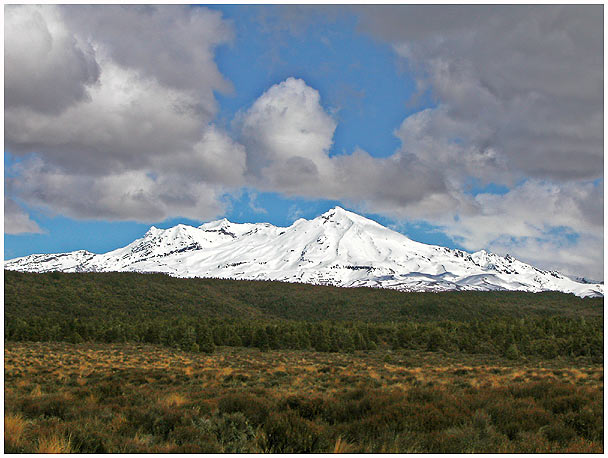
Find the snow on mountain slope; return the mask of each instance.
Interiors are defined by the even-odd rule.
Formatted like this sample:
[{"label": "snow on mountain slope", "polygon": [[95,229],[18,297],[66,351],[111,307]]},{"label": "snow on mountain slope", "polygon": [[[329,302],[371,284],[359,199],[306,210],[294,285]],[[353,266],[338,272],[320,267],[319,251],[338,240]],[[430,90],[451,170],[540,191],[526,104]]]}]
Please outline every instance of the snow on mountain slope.
[{"label": "snow on mountain slope", "polygon": [[603,296],[604,284],[591,283],[555,272],[543,271],[508,256],[503,257],[484,251],[473,253],[420,243],[357,214],[337,207],[312,220],[299,219],[286,229],[266,223],[246,224],[232,223],[225,219],[206,223],[197,228],[181,224],[165,230],[153,227],[141,238],[124,247],[102,254],[94,254],[83,250],[70,253],[50,255],[33,255],[5,261],[5,269],[33,272],[60,271],[68,272],[105,271],[162,272],[179,277],[210,277],[272,280],[343,286],[373,286],[409,291],[481,290],[512,290],[536,292],[550,290],[572,293],[581,296]]},{"label": "snow on mountain slope", "polygon": [[82,271],[81,266],[91,259],[96,257],[96,254],[83,250],[80,250],[69,253],[53,254],[37,254],[13,259],[5,262],[5,268],[8,270],[14,270],[26,272],[33,272],[62,271],[77,272]]}]

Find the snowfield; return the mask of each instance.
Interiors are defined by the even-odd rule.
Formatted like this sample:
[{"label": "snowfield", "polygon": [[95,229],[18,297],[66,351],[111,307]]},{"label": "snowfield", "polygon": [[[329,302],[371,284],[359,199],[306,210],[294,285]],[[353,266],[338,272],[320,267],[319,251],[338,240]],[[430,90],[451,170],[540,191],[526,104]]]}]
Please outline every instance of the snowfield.
[{"label": "snowfield", "polygon": [[37,254],[5,261],[5,269],[28,272],[106,272],[110,271],[161,272],[178,277],[207,277],[258,280],[271,280],[352,287],[359,286],[388,288],[406,291],[507,290],[535,292],[546,291],[559,291],[580,296],[604,296],[604,285],[564,275],[554,271],[543,271],[507,255],[503,257],[483,251],[472,253],[417,242],[358,214],[337,207],[311,220],[299,219],[288,227],[277,227],[267,223],[232,223],[224,219],[193,227],[181,224],[165,230],[151,227],[143,237],[124,247],[102,254],[94,254],[84,250],[59,254]]}]

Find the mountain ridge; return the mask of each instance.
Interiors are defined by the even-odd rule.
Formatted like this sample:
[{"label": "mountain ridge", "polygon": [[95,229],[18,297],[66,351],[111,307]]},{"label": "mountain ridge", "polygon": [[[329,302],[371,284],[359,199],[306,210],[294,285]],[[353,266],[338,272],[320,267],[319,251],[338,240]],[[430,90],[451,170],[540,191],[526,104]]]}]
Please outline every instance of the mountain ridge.
[{"label": "mountain ridge", "polygon": [[267,223],[232,223],[225,218],[205,223],[197,227],[180,224],[167,229],[152,227],[142,237],[123,247],[101,254],[80,250],[68,253],[30,255],[5,261],[5,269],[30,272],[60,271],[65,272],[102,272],[115,271],[160,272],[179,277],[198,277],[285,281],[350,287],[367,286],[409,291],[491,290],[539,291],[560,291],[581,296],[604,296],[604,285],[564,275],[556,271],[545,271],[520,261],[509,255],[502,256],[482,250],[475,253],[417,242],[372,220],[338,206],[311,220],[300,218],[287,227],[280,227]]}]

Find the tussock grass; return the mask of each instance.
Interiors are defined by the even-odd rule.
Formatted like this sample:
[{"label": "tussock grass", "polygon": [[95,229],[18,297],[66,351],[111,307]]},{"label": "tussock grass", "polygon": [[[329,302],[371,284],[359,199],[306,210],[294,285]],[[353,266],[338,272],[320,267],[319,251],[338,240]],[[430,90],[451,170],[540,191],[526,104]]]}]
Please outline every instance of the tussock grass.
[{"label": "tussock grass", "polygon": [[188,403],[188,399],[182,394],[174,392],[169,394],[166,396],[159,399],[158,403],[163,407],[169,408],[172,407],[180,407],[187,403]]},{"label": "tussock grass", "polygon": [[38,398],[42,396],[42,391],[40,385],[36,384],[35,386],[30,393],[30,397],[34,398]]},{"label": "tussock grass", "polygon": [[63,454],[72,452],[71,441],[61,435],[55,434],[47,437],[40,437],[35,451],[36,453],[49,454]]},{"label": "tussock grass", "polygon": [[[350,354],[307,351],[219,348],[213,356],[152,345],[128,344],[5,343],[5,443],[8,451],[27,453],[46,452],[101,453],[426,453],[598,453],[603,451],[603,366],[584,358],[524,361],[485,355],[453,354],[407,350],[355,352]],[[62,367],[58,374],[48,368]]]},{"label": "tussock grass", "polygon": [[332,453],[351,453],[354,449],[348,442],[344,441],[341,436],[339,436],[335,443],[335,444],[333,448]]},{"label": "tussock grass", "polygon": [[14,448],[20,448],[23,444],[24,434],[28,424],[21,414],[9,414],[4,415],[4,439],[6,444]]}]

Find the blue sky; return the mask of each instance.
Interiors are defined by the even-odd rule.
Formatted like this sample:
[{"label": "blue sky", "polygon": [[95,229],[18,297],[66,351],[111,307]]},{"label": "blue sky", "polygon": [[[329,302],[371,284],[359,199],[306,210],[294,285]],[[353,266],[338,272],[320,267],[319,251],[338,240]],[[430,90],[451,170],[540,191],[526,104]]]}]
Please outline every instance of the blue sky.
[{"label": "blue sky", "polygon": [[[180,223],[195,225],[224,216],[235,222],[266,222],[286,226],[299,217],[312,218],[337,205],[362,213],[419,241],[468,250],[488,249],[517,256],[536,265],[603,277],[603,220],[596,217],[603,205],[603,132],[595,123],[604,108],[597,102],[603,28],[592,8],[556,7],[298,7],[202,6],[153,7],[149,15],[138,9],[113,6],[15,7],[8,9],[5,45],[5,259],[36,253],[62,252],[81,249],[100,253],[128,244],[153,225],[164,228]],[[42,46],[46,36],[28,21],[38,14],[54,34],[51,45]],[[564,51],[559,33],[568,33],[578,53]],[[550,33],[538,37],[535,24],[541,22]],[[70,75],[58,73],[58,68],[70,68]],[[593,33],[580,35],[581,26]],[[23,69],[38,67],[35,75]]]}]

